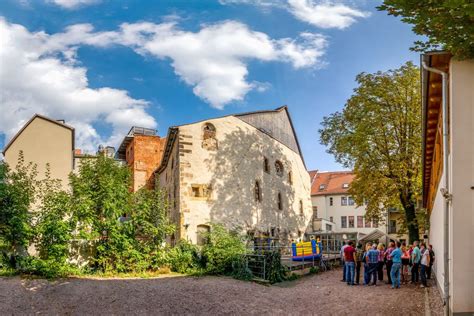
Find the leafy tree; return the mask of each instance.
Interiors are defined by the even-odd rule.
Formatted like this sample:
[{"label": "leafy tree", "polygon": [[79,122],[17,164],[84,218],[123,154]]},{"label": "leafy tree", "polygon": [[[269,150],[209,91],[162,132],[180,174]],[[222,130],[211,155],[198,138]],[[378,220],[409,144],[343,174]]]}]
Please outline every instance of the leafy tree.
[{"label": "leafy tree", "polygon": [[351,186],[350,192],[359,206],[367,202],[367,218],[381,219],[381,208],[396,207],[404,210],[410,241],[417,240],[419,236],[419,229],[416,216],[416,203],[421,190],[421,107],[419,69],[409,62],[398,69],[373,74],[361,73],[356,78],[358,86],[346,104],[342,112],[337,112],[324,118],[320,132],[321,143],[328,146],[328,152],[334,155],[336,160],[348,168],[353,168],[356,176]]},{"label": "leafy tree", "polygon": [[441,47],[447,50],[457,57],[463,59],[474,58],[474,2],[471,0],[426,0],[422,1],[402,0],[384,0],[384,2],[378,9],[387,11],[389,15],[401,16],[403,21],[414,25],[412,30],[417,34],[429,37],[427,41],[416,41],[413,49],[417,51],[424,51],[435,48]]},{"label": "leafy tree", "polygon": [[61,267],[65,265],[69,255],[70,242],[72,238],[72,230],[73,226],[70,220],[71,216],[70,209],[71,211],[70,195],[61,189],[61,181],[56,179],[51,179],[50,168],[48,163],[46,170],[45,178],[39,182],[39,197],[40,205],[39,209],[35,214],[36,219],[35,230],[35,245],[39,252],[39,257],[44,260],[47,260],[49,265],[53,265],[57,267]]},{"label": "leafy tree", "polygon": [[19,156],[18,163],[15,170],[10,170],[7,164],[0,164],[0,246],[4,257],[8,257],[12,266],[15,266],[18,257],[27,255],[26,250],[33,236],[32,221],[32,214],[29,207],[34,204],[35,200],[36,177],[37,173],[35,164],[29,163],[25,163],[23,152],[20,151]]},{"label": "leafy tree", "polygon": [[173,228],[168,222],[165,215],[166,205],[163,195],[160,191],[154,192],[143,189],[136,193],[130,192],[130,172],[128,168],[107,157],[100,157],[81,162],[79,172],[70,176],[72,192],[72,214],[80,238],[84,238],[95,244],[95,252],[92,259],[94,266],[103,271],[116,271],[120,272],[141,271],[150,268],[153,264],[154,257],[158,257],[158,253],[166,235],[172,232]]}]

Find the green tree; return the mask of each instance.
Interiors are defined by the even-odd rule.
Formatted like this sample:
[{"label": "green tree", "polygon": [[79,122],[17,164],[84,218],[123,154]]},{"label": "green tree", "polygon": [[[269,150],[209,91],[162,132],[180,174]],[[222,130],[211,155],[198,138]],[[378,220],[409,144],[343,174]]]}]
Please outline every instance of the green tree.
[{"label": "green tree", "polygon": [[135,193],[131,192],[130,172],[127,166],[122,166],[112,159],[100,156],[81,162],[78,173],[70,176],[72,192],[72,215],[80,238],[88,240],[95,245],[95,250],[92,260],[95,267],[103,271],[116,271],[120,272],[141,271],[151,268],[155,257],[159,257],[159,251],[166,235],[172,232],[173,228],[168,222],[165,215],[167,205],[162,193],[158,191],[151,191],[143,189]]},{"label": "green tree", "polygon": [[431,49],[436,49],[440,47],[450,52],[458,58],[463,59],[474,58],[474,2],[471,0],[425,0],[421,1],[405,0],[384,0],[384,2],[378,9],[387,11],[389,15],[401,16],[403,21],[414,25],[412,30],[419,35],[423,35],[428,37],[427,41],[416,41],[413,49],[417,51],[425,51]]},{"label": "green tree", "polygon": [[69,250],[73,226],[71,222],[71,203],[70,195],[61,188],[61,181],[56,179],[51,179],[50,168],[48,163],[46,170],[45,178],[39,182],[39,188],[38,197],[40,204],[39,210],[35,214],[35,245],[39,252],[39,258],[49,261],[49,265],[60,267],[65,265],[69,255]]},{"label": "green tree", "polygon": [[334,155],[336,160],[348,168],[353,168],[356,176],[349,191],[355,198],[357,204],[362,205],[367,202],[367,217],[381,220],[381,208],[396,207],[404,210],[406,226],[408,230],[410,241],[416,240],[420,237],[416,214],[416,203],[421,190],[421,107],[419,69],[409,62],[398,69],[373,74],[361,73],[357,77],[358,86],[342,110],[324,118],[320,132],[321,143],[328,146],[328,152]]},{"label": "green tree", "polygon": [[29,207],[34,204],[35,200],[36,177],[37,173],[35,164],[29,163],[25,163],[23,152],[20,151],[17,165],[14,171],[10,169],[7,164],[0,164],[0,246],[4,257],[8,258],[10,263],[15,267],[18,257],[27,256],[27,249],[33,237],[32,218],[32,214]]}]

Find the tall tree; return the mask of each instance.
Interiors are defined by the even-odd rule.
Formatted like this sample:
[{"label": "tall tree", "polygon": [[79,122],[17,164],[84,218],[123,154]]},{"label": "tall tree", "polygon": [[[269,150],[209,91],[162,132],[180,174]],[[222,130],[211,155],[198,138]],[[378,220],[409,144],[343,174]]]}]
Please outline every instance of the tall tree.
[{"label": "tall tree", "polygon": [[407,0],[384,0],[384,2],[378,9],[387,11],[389,15],[401,16],[403,21],[414,25],[413,30],[416,34],[423,35],[428,37],[427,41],[416,41],[413,49],[417,51],[425,51],[429,49],[436,49],[441,48],[447,50],[457,57],[463,59],[474,58],[474,2],[471,0],[428,0],[419,1]]},{"label": "tall tree", "polygon": [[324,118],[320,132],[321,143],[328,146],[328,152],[334,155],[336,160],[348,168],[353,168],[356,176],[349,191],[354,195],[357,205],[367,204],[367,217],[375,219],[381,219],[381,208],[396,207],[404,210],[410,241],[417,240],[419,236],[419,228],[416,216],[416,204],[421,188],[421,106],[419,69],[409,62],[398,69],[373,74],[361,73],[357,77],[358,86],[346,104],[342,112],[337,112]]},{"label": "tall tree", "polygon": [[9,257],[11,264],[15,265],[16,259],[20,256],[27,255],[26,250],[33,237],[32,218],[32,214],[30,210],[31,205],[35,202],[36,187],[37,181],[35,180],[37,173],[35,164],[25,162],[23,152],[20,151],[17,165],[15,170],[11,170],[7,165],[2,163],[0,166],[0,247],[4,256]]}]

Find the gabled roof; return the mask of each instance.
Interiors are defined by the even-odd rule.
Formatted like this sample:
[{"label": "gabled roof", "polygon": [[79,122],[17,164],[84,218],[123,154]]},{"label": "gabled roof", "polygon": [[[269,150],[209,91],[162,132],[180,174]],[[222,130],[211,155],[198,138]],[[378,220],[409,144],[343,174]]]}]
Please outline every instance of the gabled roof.
[{"label": "gabled roof", "polygon": [[[238,118],[262,132],[278,141],[287,147],[300,155],[304,165],[305,163],[296,133],[294,127],[287,105],[285,105],[272,110],[267,110],[248,112],[236,114],[232,114],[198,121],[191,123],[174,126],[169,128],[162,161],[156,172],[159,173],[165,168],[168,162],[171,152],[179,127],[198,123],[207,121],[208,120],[218,119],[232,116]],[[271,113],[277,114],[282,112],[283,110],[287,116],[292,135],[294,138],[294,145],[278,136],[259,124],[254,120],[251,119],[258,115],[273,114]]]},{"label": "gabled roof", "polygon": [[[314,196],[320,195],[343,194],[347,194],[350,186],[352,182],[356,175],[351,171],[322,172],[314,171],[310,171],[309,174],[310,174],[312,186],[311,187],[311,195]],[[344,187],[344,183],[348,185],[347,187]]]},{"label": "gabled roof", "polygon": [[2,153],[3,153],[4,156],[5,154],[9,148],[21,134],[35,119],[41,119],[57,125],[64,128],[68,129],[72,131],[72,150],[74,150],[75,146],[75,131],[73,127],[66,124],[61,121],[55,120],[39,114],[35,114],[12,138],[3,149]]}]

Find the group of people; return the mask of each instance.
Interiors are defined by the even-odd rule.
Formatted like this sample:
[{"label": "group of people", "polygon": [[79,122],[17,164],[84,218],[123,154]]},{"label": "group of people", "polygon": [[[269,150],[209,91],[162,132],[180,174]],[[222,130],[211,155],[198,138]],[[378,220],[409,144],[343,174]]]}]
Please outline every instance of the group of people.
[{"label": "group of people", "polygon": [[427,246],[416,241],[408,247],[406,243],[394,242],[390,242],[387,248],[381,243],[367,243],[364,248],[360,242],[356,247],[353,241],[348,241],[341,247],[341,258],[343,262],[343,281],[350,285],[359,285],[361,267],[364,266],[363,284],[376,286],[377,281],[383,281],[384,277],[384,267],[386,267],[387,279],[387,284],[391,284],[392,289],[399,288],[402,283],[406,285],[409,281],[408,275],[409,269],[411,274],[411,279],[410,283],[417,284],[421,280],[421,287],[428,287],[427,280],[431,278],[431,272],[435,257],[432,245]]}]

